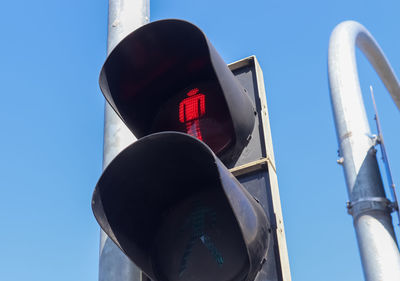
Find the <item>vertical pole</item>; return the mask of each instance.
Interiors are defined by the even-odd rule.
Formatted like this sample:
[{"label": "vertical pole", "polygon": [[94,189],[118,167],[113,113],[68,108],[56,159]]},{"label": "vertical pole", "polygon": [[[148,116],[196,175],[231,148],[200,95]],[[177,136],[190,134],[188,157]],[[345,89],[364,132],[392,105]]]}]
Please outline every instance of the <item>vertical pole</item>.
[{"label": "vertical pole", "polygon": [[339,162],[343,165],[350,202],[348,204],[349,213],[353,216],[354,224],[364,273],[366,281],[393,281],[400,280],[400,255],[393,227],[391,213],[391,205],[385,194],[376,156],[375,143],[371,136],[369,125],[365,110],[358,78],[355,51],[356,46],[364,53],[382,80],[392,97],[396,105],[400,108],[400,85],[390,65],[379,46],[370,33],[359,23],[352,21],[340,23],[333,31],[330,40],[328,62],[329,81],[331,93],[331,99],[340,151],[341,158]]},{"label": "vertical pole", "polygon": [[[113,49],[123,38],[134,30],[149,22],[150,7],[149,0],[109,0],[108,29],[107,54],[110,54]],[[107,236],[103,231],[101,231],[100,238],[99,276],[99,281],[141,281],[141,276],[140,271],[121,251]],[[130,144],[136,140],[132,134],[123,123],[107,102],[105,106],[104,135],[103,162],[103,171],[117,154]]]}]

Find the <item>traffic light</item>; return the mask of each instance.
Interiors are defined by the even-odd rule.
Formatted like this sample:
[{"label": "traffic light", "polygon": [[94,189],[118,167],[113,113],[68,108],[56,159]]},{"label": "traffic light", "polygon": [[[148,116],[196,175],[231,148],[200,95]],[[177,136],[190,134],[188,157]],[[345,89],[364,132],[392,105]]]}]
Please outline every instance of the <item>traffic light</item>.
[{"label": "traffic light", "polygon": [[269,126],[263,85],[259,84],[261,72],[254,57],[245,59],[229,69],[204,34],[195,25],[179,20],[164,20],[145,25],[129,35],[117,45],[105,62],[100,75],[100,86],[104,95],[113,108],[139,140],[122,151],[106,168],[97,184],[93,195],[92,208],[98,223],[119,248],[153,281],[233,281],[290,280],[286,248]]},{"label": "traffic light", "polygon": [[268,220],[262,207],[233,176],[209,148],[204,143],[189,135],[176,132],[163,132],[150,135],[140,139],[121,152],[108,166],[98,182],[93,197],[93,211],[101,227],[129,258],[153,280],[183,280],[187,281],[202,280],[253,280],[260,268],[267,252],[271,233]]},{"label": "traffic light", "polygon": [[163,20],[146,25],[133,32],[121,41],[109,55],[101,71],[100,78],[100,87],[106,99],[132,132],[138,138],[160,131],[178,131],[190,134],[203,141],[226,163],[234,162],[240,152],[248,142],[254,126],[255,110],[249,98],[242,87],[202,31],[192,24],[179,20]]}]

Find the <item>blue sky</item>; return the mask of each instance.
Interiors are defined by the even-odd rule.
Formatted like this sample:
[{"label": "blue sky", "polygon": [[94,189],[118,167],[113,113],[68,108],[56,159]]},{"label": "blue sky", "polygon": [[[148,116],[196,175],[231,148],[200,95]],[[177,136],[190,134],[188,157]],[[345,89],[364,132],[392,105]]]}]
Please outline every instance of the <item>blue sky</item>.
[{"label": "blue sky", "polygon": [[[0,142],[0,216],[1,220],[0,243],[0,275],[2,280],[56,281],[97,281],[98,264],[99,229],[90,209],[91,194],[101,173],[102,161],[104,100],[98,86],[98,75],[106,54],[107,22],[107,1],[81,0],[60,1],[41,0],[37,1],[4,1],[0,21],[0,80],[2,101],[0,116],[3,125]],[[253,54],[257,56],[264,73],[289,255],[293,280],[307,281],[318,280],[363,280],[358,251],[351,217],[346,213],[345,204],[347,196],[342,169],[336,163],[337,144],[329,98],[327,75],[327,53],[329,36],[334,27],[342,21],[352,19],[360,22],[371,32],[384,51],[396,73],[400,74],[400,40],[398,34],[400,4],[396,1],[355,0],[351,1],[271,1],[151,0],[151,21],[167,18],[180,18],[193,22],[203,30],[228,64]],[[371,125],[374,131],[372,106],[368,90],[370,84],[374,85],[375,93],[395,182],[400,186],[400,148],[399,113],[379,79],[362,54],[358,52],[358,61],[360,80]]]}]

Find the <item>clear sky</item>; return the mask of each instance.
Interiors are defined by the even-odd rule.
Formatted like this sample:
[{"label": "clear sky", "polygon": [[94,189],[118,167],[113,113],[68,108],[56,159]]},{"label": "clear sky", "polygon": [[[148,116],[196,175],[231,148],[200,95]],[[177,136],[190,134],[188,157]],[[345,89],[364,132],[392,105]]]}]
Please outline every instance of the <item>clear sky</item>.
[{"label": "clear sky", "polygon": [[[107,1],[83,0],[56,1],[52,0],[23,1],[3,1],[0,20],[0,86],[1,100],[0,119],[2,123],[0,146],[0,279],[6,281],[95,281],[98,277],[99,228],[90,209],[91,195],[102,170],[103,116],[104,101],[98,86],[98,75],[106,54],[107,22]],[[264,73],[284,220],[293,281],[331,280],[358,281],[363,279],[357,246],[351,218],[346,212],[347,195],[342,168],[336,164],[337,143],[329,98],[327,75],[327,53],[329,36],[334,27],[342,21],[352,19],[360,22],[371,32],[384,51],[396,72],[400,75],[399,1],[352,0],[318,1],[218,0],[151,0],[151,19],[180,18],[193,22],[203,30],[228,64],[253,54],[257,56]],[[358,57],[360,80],[371,125],[374,131],[373,114],[368,89],[371,83],[374,88],[395,181],[400,187],[400,146],[399,113],[379,79],[363,55],[359,52]]]}]

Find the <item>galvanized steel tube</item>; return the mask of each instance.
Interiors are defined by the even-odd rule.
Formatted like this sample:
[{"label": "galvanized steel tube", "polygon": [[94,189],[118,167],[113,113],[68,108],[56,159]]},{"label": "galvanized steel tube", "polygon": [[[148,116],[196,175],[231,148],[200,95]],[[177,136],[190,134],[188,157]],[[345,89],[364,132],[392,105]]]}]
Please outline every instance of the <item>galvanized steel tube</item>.
[{"label": "galvanized steel tube", "polygon": [[376,71],[391,95],[396,105],[400,110],[400,85],[387,59],[377,43],[369,32],[359,23],[352,21],[346,21],[338,25],[332,32],[329,45],[328,64],[329,80],[332,104],[339,146],[339,151],[342,158],[349,199],[349,212],[353,217],[365,278],[368,281],[391,281],[400,280],[400,255],[393,228],[389,202],[386,198],[376,157],[375,140],[372,138],[365,110],[358,78],[355,49],[357,47],[364,53]]},{"label": "galvanized steel tube", "polygon": [[[134,30],[149,22],[150,10],[150,5],[149,0],[109,0],[108,29],[108,38],[107,53],[108,55],[123,38]],[[99,281],[141,281],[140,271],[121,251],[107,236],[103,231],[101,231],[100,244],[99,273]],[[104,132],[103,165],[104,170],[118,153],[130,144],[135,141],[135,137],[131,133],[110,106],[106,102],[105,109]]]}]

